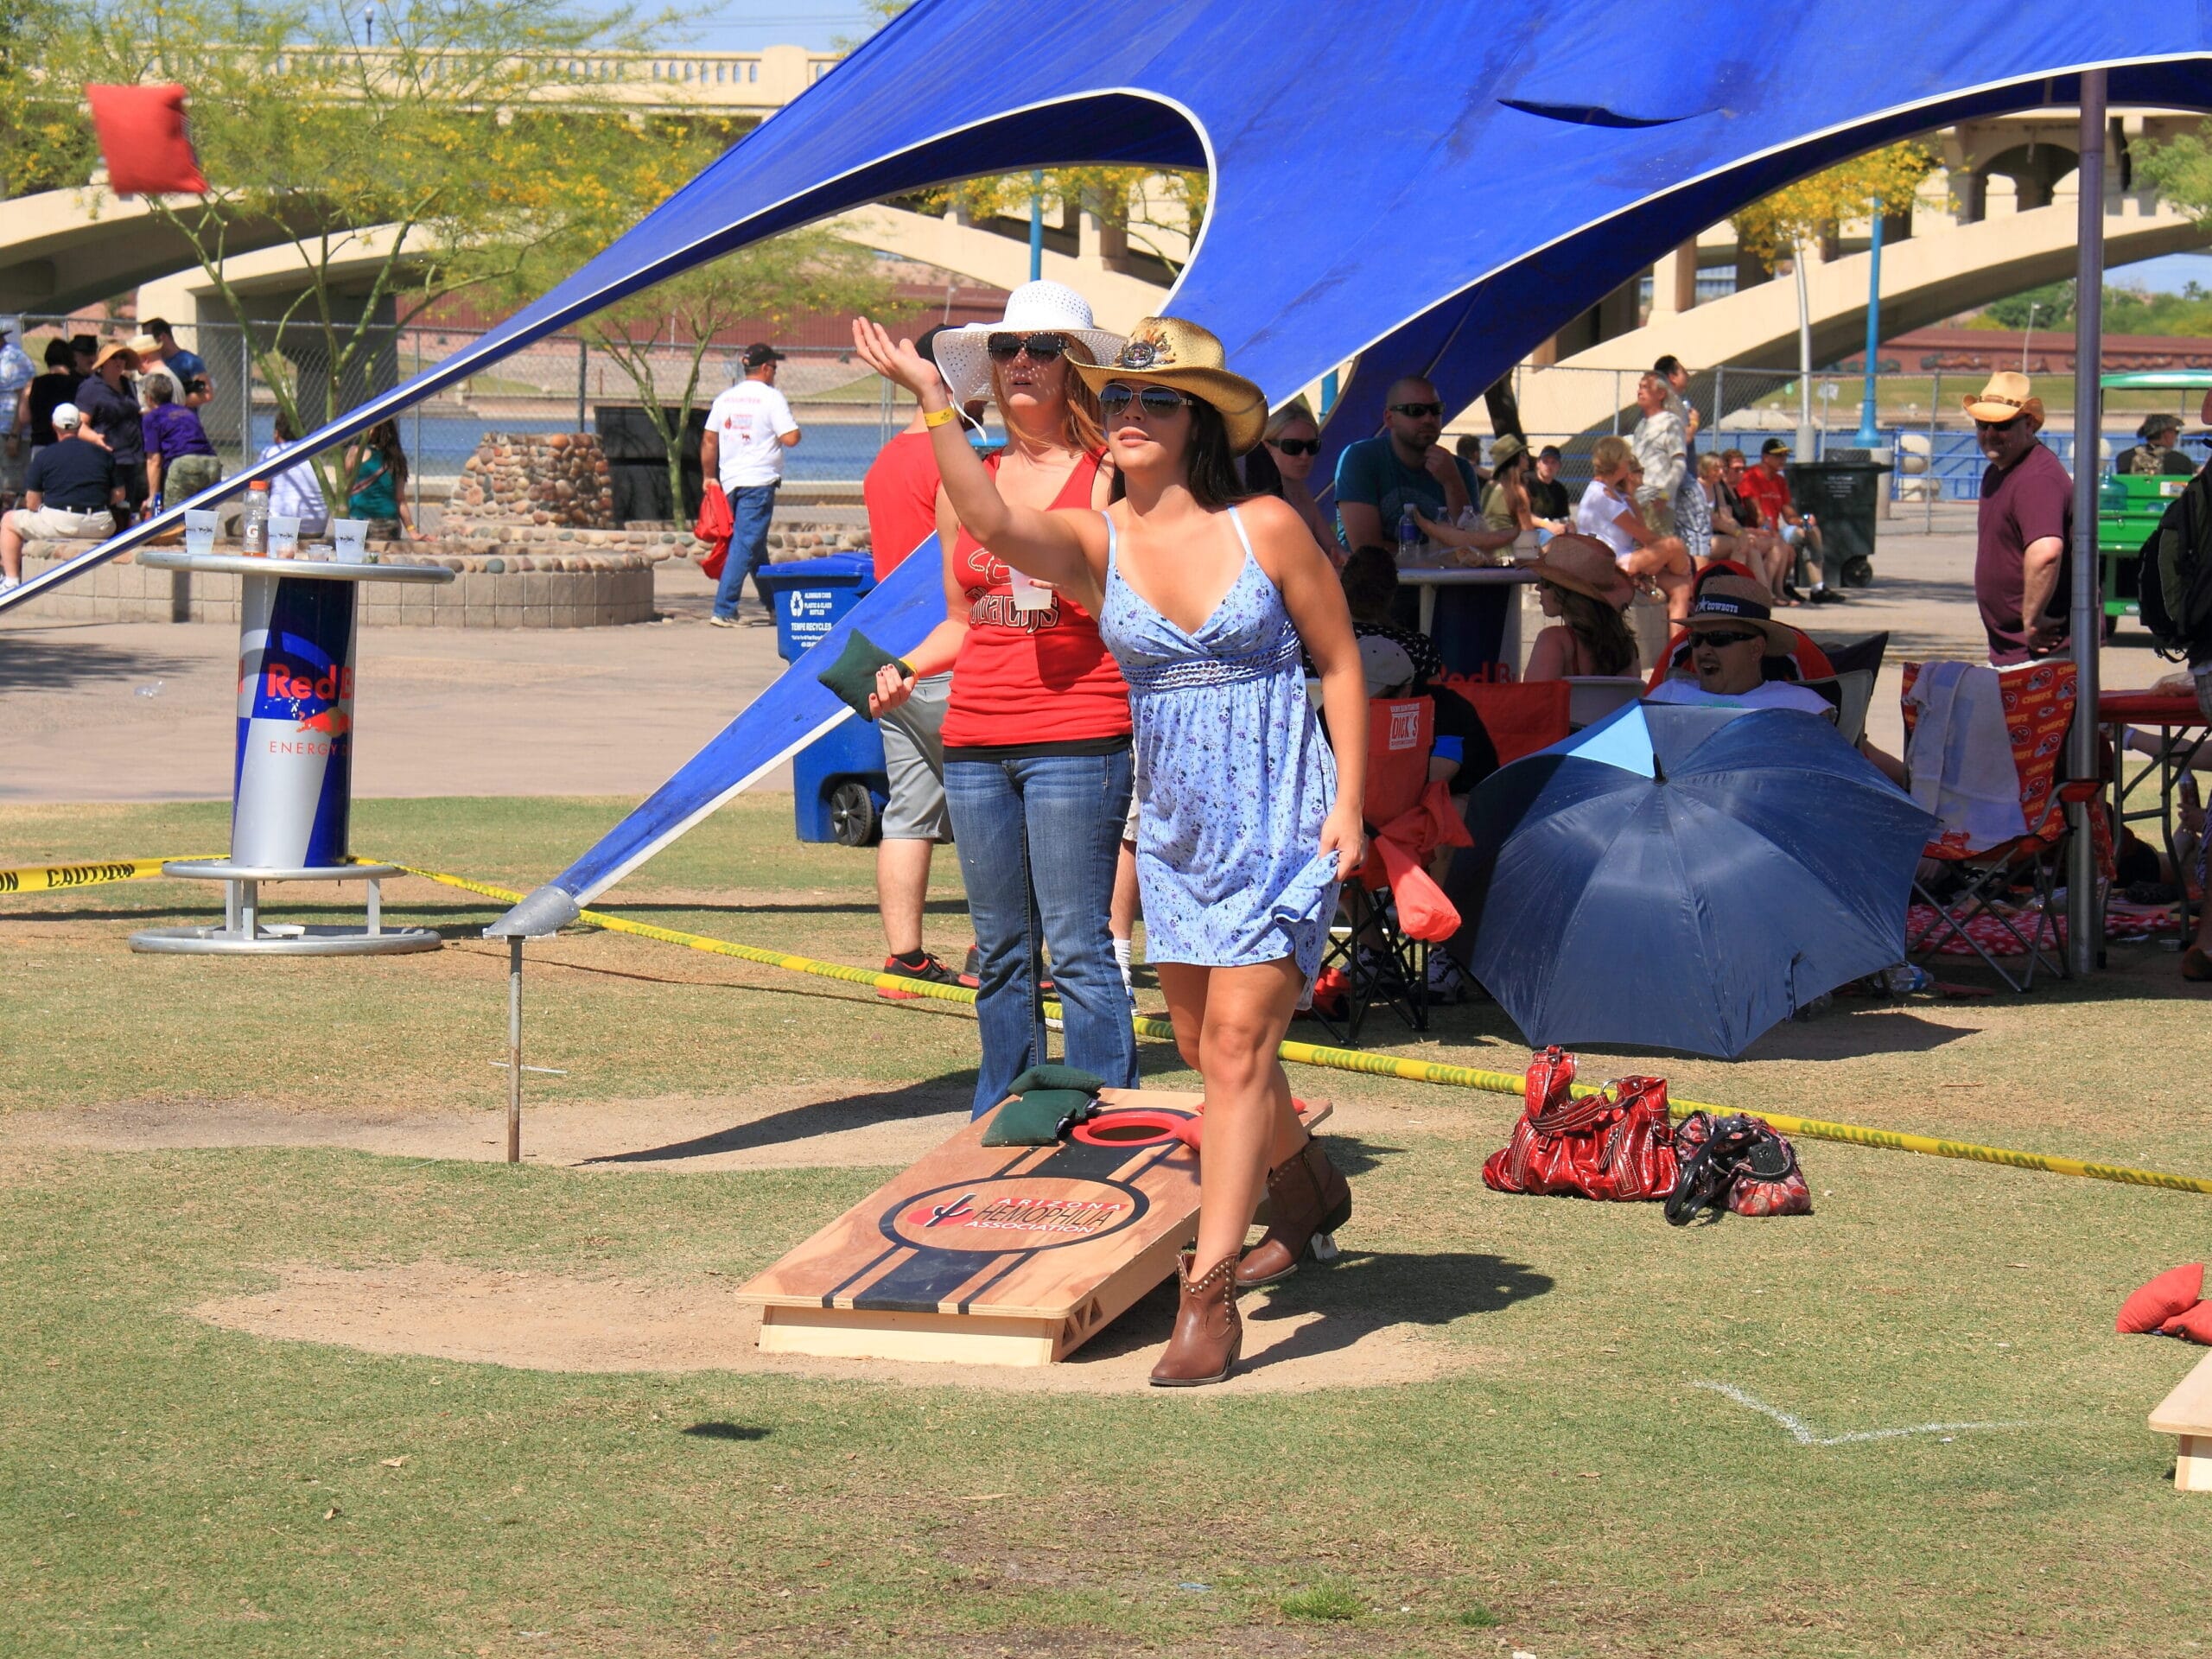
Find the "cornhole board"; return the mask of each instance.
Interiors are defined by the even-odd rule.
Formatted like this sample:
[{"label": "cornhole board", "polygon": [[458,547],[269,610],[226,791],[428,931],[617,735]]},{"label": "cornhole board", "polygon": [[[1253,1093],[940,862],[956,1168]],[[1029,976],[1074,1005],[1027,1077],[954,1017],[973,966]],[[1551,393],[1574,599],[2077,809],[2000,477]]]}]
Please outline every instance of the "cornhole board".
[{"label": "cornhole board", "polygon": [[[741,1287],[739,1299],[760,1307],[762,1352],[1038,1366],[1063,1360],[1173,1273],[1178,1254],[1194,1235],[1199,1201],[1198,1158],[1166,1128],[1032,1147],[986,1147],[981,1144],[988,1117],[970,1124]],[[1198,1116],[1203,1096],[1169,1090],[1102,1090],[1108,1104],[1188,1118]],[[1327,1103],[1300,1104],[1306,1124],[1316,1125],[1330,1114]]]},{"label": "cornhole board", "polygon": [[2177,1491],[2212,1491],[2212,1353],[2207,1353],[2150,1415],[2149,1425],[2153,1432],[2178,1436],[2174,1479]]}]

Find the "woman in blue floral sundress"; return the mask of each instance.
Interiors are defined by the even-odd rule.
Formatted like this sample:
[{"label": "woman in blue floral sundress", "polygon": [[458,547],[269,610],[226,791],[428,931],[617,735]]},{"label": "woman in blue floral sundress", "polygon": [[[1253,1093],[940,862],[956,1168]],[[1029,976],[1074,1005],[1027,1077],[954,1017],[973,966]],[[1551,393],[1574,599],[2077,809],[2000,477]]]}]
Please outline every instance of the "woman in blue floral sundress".
[{"label": "woman in blue floral sundress", "polygon": [[[1351,624],[1333,568],[1294,509],[1274,498],[1243,499],[1232,460],[1260,441],[1267,410],[1258,386],[1227,372],[1217,338],[1178,318],[1142,321],[1114,364],[1076,368],[1097,394],[1123,496],[1105,511],[1042,511],[1008,505],[964,439],[936,367],[872,321],[855,321],[856,349],[871,367],[917,395],[932,434],[945,492],[960,520],[1009,564],[1065,592],[1093,614],[1130,685],[1141,827],[1137,863],[1151,960],[1166,995],[1182,1056],[1204,1078],[1206,1103],[1198,1242],[1181,1263],[1181,1306],[1154,1383],[1190,1387],[1229,1376],[1242,1342],[1236,1291],[1294,1272],[1315,1233],[1332,1231],[1351,1214],[1349,1187],[1299,1123],[1276,1051],[1319,958],[1334,910],[1337,882],[1361,862],[1367,702]],[[1325,741],[1305,697],[1300,648],[1319,669],[1332,739]],[[1263,1185],[1271,1197],[1271,1230],[1261,1244],[1239,1258]],[[895,665],[881,671],[887,695],[903,683]]]}]

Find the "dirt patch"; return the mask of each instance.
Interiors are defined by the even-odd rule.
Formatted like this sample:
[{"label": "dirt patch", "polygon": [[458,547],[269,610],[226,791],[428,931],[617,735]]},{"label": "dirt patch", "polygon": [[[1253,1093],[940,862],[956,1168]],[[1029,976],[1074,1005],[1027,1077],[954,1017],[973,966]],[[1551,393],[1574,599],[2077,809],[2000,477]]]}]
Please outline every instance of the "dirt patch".
[{"label": "dirt patch", "polygon": [[[833,1081],[749,1090],[741,1096],[531,1103],[524,1109],[524,1162],[590,1172],[728,1173],[777,1168],[902,1166],[912,1164],[968,1122],[969,1090],[958,1084],[892,1087]],[[18,1148],[130,1154],[182,1149],[296,1147],[350,1150],[411,1160],[504,1160],[505,1118],[499,1109],[405,1112],[294,1109],[266,1103],[186,1101],[15,1114],[7,1118],[10,1143]],[[1413,1129],[1440,1130],[1468,1122],[1465,1103],[1439,1101],[1404,1106],[1352,1101],[1338,1107],[1325,1134],[1357,1137]],[[1477,1097],[1491,1119],[1503,1112],[1491,1097]]]},{"label": "dirt patch", "polygon": [[[835,1082],[757,1090],[734,1098],[664,1097],[645,1101],[545,1103],[524,1107],[524,1161],[588,1171],[731,1172],[769,1168],[901,1166],[913,1162],[967,1122],[967,1090],[925,1085],[889,1090]],[[22,1146],[118,1153],[179,1149],[270,1147],[346,1149],[409,1159],[497,1161],[505,1158],[505,1120],[501,1109],[423,1112],[294,1109],[256,1102],[187,1102],[131,1103],[79,1111],[22,1113],[9,1119],[10,1137]]]},{"label": "dirt patch", "polygon": [[[435,1262],[359,1270],[298,1264],[273,1268],[282,1281],[276,1290],[213,1300],[189,1311],[209,1324],[269,1338],[317,1342],[365,1351],[561,1372],[684,1372],[725,1370],[919,1386],[956,1386],[1014,1392],[1152,1393],[1145,1378],[1168,1333],[1174,1304],[1172,1286],[1161,1287],[1065,1363],[1033,1368],[805,1359],[758,1352],[758,1312],[738,1303],[734,1281],[677,1285],[476,1269]],[[1497,1362],[1495,1356],[1372,1317],[1319,1313],[1298,1306],[1294,1280],[1281,1291],[1247,1297],[1243,1366],[1230,1382],[1207,1392],[1263,1393],[1408,1384]]]}]

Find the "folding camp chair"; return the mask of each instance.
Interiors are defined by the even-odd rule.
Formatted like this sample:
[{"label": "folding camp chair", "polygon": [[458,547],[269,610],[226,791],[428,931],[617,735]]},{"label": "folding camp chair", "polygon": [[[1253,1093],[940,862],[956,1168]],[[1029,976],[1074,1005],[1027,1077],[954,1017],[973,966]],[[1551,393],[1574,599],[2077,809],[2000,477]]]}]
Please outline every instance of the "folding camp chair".
[{"label": "folding camp chair", "polygon": [[1484,683],[1454,677],[1445,682],[1475,709],[1491,741],[1501,766],[1544,748],[1570,735],[1571,683],[1566,680],[1526,683]]},{"label": "folding camp chair", "polygon": [[1873,693],[1875,677],[1870,671],[1857,670],[1800,682],[1804,688],[1819,695],[1830,704],[1829,718],[1846,741],[1856,747],[1863,734]]},{"label": "folding camp chair", "polygon": [[[1388,887],[1374,875],[1374,860],[1342,885],[1341,916],[1322,958],[1321,976],[1341,978],[1342,1004],[1317,994],[1313,1014],[1341,1043],[1354,1046],[1369,1012],[1378,1002],[1389,1007],[1414,1032],[1427,1030],[1427,942],[1408,938],[1398,926]],[[1362,810],[1368,836],[1416,807],[1427,790],[1434,741],[1434,703],[1427,696],[1370,699],[1367,774]]]},{"label": "folding camp chair", "polygon": [[[1935,916],[1916,933],[1908,929],[1907,955],[1934,954],[1954,938],[1963,940],[2012,990],[2029,991],[2039,967],[2061,978],[2069,975],[2058,942],[2056,888],[2070,835],[2066,806],[2095,802],[2101,789],[2095,779],[2061,783],[2056,774],[2075,709],[2075,669],[2070,662],[2046,661],[2005,670],[1974,668],[1967,672],[1997,676],[2025,833],[1993,846],[1970,850],[1962,831],[1951,831],[1923,849],[1923,858],[1951,866],[1961,883],[1942,899],[1916,875],[1912,888],[1914,900],[1934,910]],[[1924,665],[1909,663],[1902,666],[1908,769],[1916,764],[1914,739],[1920,715],[1909,696]],[[2088,814],[2101,869],[2108,878],[2112,866],[2110,838],[2101,812]],[[2011,941],[2025,965],[2016,976],[1990,947]],[[1999,906],[2023,887],[2031,895],[2025,906]],[[1942,756],[1929,756],[1921,763],[1942,765]]]}]

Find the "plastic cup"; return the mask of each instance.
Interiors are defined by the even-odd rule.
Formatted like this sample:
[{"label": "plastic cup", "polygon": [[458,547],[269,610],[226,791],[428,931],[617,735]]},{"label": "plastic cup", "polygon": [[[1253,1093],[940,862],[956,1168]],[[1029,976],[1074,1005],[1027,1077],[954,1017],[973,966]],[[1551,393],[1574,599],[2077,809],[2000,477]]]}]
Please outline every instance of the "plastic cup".
[{"label": "plastic cup", "polygon": [[219,514],[213,510],[189,510],[185,514],[185,548],[188,555],[204,556],[212,554],[219,526]]},{"label": "plastic cup", "polygon": [[300,545],[300,520],[296,515],[272,515],[268,521],[269,537],[269,552],[272,557],[296,557]]},{"label": "plastic cup", "polygon": [[365,541],[367,521],[343,518],[332,520],[331,526],[336,558],[342,562],[361,563],[365,561]]}]

